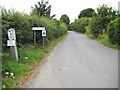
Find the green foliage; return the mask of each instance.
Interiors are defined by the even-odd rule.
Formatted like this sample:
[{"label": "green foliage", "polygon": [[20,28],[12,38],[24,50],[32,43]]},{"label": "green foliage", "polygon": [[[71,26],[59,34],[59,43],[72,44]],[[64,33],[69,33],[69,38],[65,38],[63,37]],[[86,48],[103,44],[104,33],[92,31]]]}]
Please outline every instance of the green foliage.
[{"label": "green foliage", "polygon": [[50,17],[51,11],[51,4],[50,6],[48,1],[45,2],[44,0],[40,1],[42,2],[39,2],[30,8],[32,8],[32,10],[31,15],[44,16],[51,18],[51,19],[55,17],[55,14],[51,16]]},{"label": "green foliage", "polygon": [[86,31],[85,27],[88,26],[89,22],[89,18],[83,18],[76,20],[76,27],[77,25],[76,29],[78,32],[85,33]]},{"label": "green foliage", "polygon": [[99,33],[100,35],[102,31],[102,28],[100,24],[101,24],[101,17],[99,16],[95,16],[97,17],[92,17],[92,18],[89,25],[90,25],[89,28],[90,26],[90,31],[93,36],[97,38],[99,37]]},{"label": "green foliage", "polygon": [[[11,88],[12,87],[17,87],[17,85],[19,85],[21,81],[21,78],[24,80],[27,75],[28,75],[31,70],[33,70],[34,65],[43,59],[44,57],[50,50],[49,48],[43,48],[39,49],[33,48],[28,48],[24,49],[20,49],[18,50],[19,52],[19,60],[20,58],[19,62],[15,62],[17,61],[11,59],[7,60],[4,61],[2,67],[3,71],[2,69],[3,79],[3,84],[7,87]],[[11,76],[10,73],[12,73],[15,75],[13,76]],[[5,73],[9,73],[10,74],[7,74]]]},{"label": "green foliage", "polygon": [[29,20],[29,16],[18,12],[11,11],[9,10],[10,11],[2,10],[2,39],[3,43],[2,43],[4,48],[5,46],[6,48],[7,37],[7,33],[8,29],[13,28],[14,28],[16,32],[17,44],[19,46],[20,46],[24,44],[27,44],[30,43],[28,44],[32,43],[32,38],[33,32],[32,34],[31,28],[32,28],[30,23]]},{"label": "green foliage", "polygon": [[89,22],[90,19],[85,17],[83,18],[77,19],[77,20],[69,25],[69,29],[72,30],[83,33],[87,32],[86,31],[85,27],[88,26]]},{"label": "green foliage", "polygon": [[95,13],[94,11],[91,22],[90,23],[90,30],[94,37],[98,38],[100,36],[104,34],[104,32],[106,32],[107,25],[111,22],[110,21],[115,19],[117,15],[116,16],[116,11],[111,8],[113,7],[108,7],[107,5],[104,5],[100,6],[98,9],[97,7],[97,12]]},{"label": "green foliage", "polygon": [[82,10],[79,15],[78,18],[87,17],[92,17],[92,12],[93,14],[94,10],[95,9],[89,8]]},{"label": "green foliage", "polygon": [[[94,10],[91,8],[89,8],[82,10],[78,17],[78,19],[77,19],[69,25],[68,29],[74,31],[86,33],[86,35],[93,39],[94,39],[103,44],[110,47],[115,48],[118,46],[119,48],[120,42],[120,28],[119,30],[120,26],[120,12],[115,10],[111,7],[107,7],[109,6],[102,4],[104,5],[100,6],[95,10]],[[89,19],[87,18],[82,18],[85,17],[90,17]]]},{"label": "green foliage", "polygon": [[68,25],[68,30],[72,31],[76,30],[74,29],[75,25],[74,26],[75,23],[74,22]]},{"label": "green foliage", "polygon": [[[45,55],[45,54],[49,52],[49,49],[45,48],[38,49],[36,48],[31,48],[27,49],[20,49],[19,52],[19,56],[21,60],[28,60],[28,59],[33,60],[42,59]],[[29,62],[30,62],[31,61],[29,61]]]},{"label": "green foliage", "polygon": [[106,30],[108,24],[117,17],[116,11],[111,8],[113,7],[108,7],[108,6],[103,4],[103,5],[97,8],[97,12],[96,16],[100,16],[101,17],[101,21],[100,25],[101,25],[103,31],[105,29]]},{"label": "green foliage", "polygon": [[[18,87],[16,86],[20,84],[21,81],[22,83],[21,79],[21,77],[23,81],[27,75],[28,75],[31,70],[33,70],[33,68],[35,64],[40,62],[49,51],[50,53],[50,48],[45,48],[47,47],[39,49],[38,48],[34,48],[30,47],[32,48],[26,48],[17,50],[19,51],[19,60],[20,58],[19,62],[14,61],[16,60],[9,59],[4,61],[2,65],[2,69],[3,81],[3,85],[5,85],[5,86],[10,88],[13,87]],[[9,74],[11,73],[15,74],[12,76]]]},{"label": "green foliage", "polygon": [[[49,48],[45,48],[35,49],[36,48],[25,49],[27,46],[27,48],[32,46],[33,42],[33,34],[32,27],[45,27],[47,32],[47,36],[45,38],[45,46],[50,45],[52,41],[54,41],[58,38],[62,36],[67,33],[67,25],[64,23],[58,20],[43,16],[39,17],[36,15],[28,15],[14,11],[10,10],[2,9],[2,36],[3,52],[6,52],[2,54],[3,60],[2,70],[3,74],[3,85],[5,85],[7,87],[18,87],[15,85],[19,85],[19,82],[20,84],[22,78],[24,78],[25,80],[25,76],[29,75],[28,74],[33,68],[35,64],[36,63],[37,63],[51,50],[49,46]],[[17,40],[16,38],[18,48],[19,60],[20,58],[19,62],[13,61],[9,53],[9,48],[5,45],[8,43],[6,43],[8,38],[7,36],[7,32],[9,28],[14,28],[16,32],[16,34]],[[9,75],[4,74],[7,72],[16,74],[15,75],[15,78],[14,78]],[[42,36],[40,36],[40,32],[37,32],[37,39],[38,37],[41,41],[42,40]],[[54,46],[53,44],[52,47]],[[23,77],[21,78],[19,77]]]},{"label": "green foliage", "polygon": [[[14,28],[16,32],[17,42],[17,46],[19,47],[28,45],[32,45],[33,43],[33,34],[32,27],[39,27],[41,26],[46,28],[47,32],[47,36],[45,37],[46,41],[45,43],[48,44],[53,40],[59,37],[67,32],[67,26],[62,22],[55,19],[52,19],[48,17],[44,17],[44,16],[39,17],[35,15],[25,15],[25,14],[13,11],[6,11],[4,8],[2,11],[2,31],[3,51],[6,47],[7,50],[6,43],[7,45],[7,32],[9,28]],[[39,40],[42,40],[42,35],[41,37],[38,31],[37,36],[38,39],[39,37]]]},{"label": "green foliage", "polygon": [[39,4],[35,4],[33,8],[32,6],[32,10],[31,14],[34,14],[40,16],[46,16],[50,17],[51,9],[51,5],[48,5],[48,1],[46,2],[43,0],[40,2],[37,3]]},{"label": "green foliage", "polygon": [[[23,82],[31,75],[31,71],[32,73],[33,71],[47,54],[54,48],[57,43],[65,37],[65,35],[63,35],[63,36],[53,41],[49,44],[49,46],[41,48],[38,48],[30,47],[18,49],[19,55],[19,59],[20,59],[17,63],[15,60],[9,59],[4,61],[2,65],[2,70],[3,80],[2,82],[4,83],[2,83],[4,87],[9,88],[18,88],[22,83]],[[10,73],[14,73],[13,74],[11,77]],[[4,53],[5,56],[9,56],[7,55]]]},{"label": "green foliage", "polygon": [[65,24],[69,25],[70,21],[69,17],[65,14],[64,14],[60,17],[60,21],[64,22]]},{"label": "green foliage", "polygon": [[107,27],[107,31],[109,39],[113,44],[117,44],[120,45],[120,18],[116,18],[115,20],[110,22],[110,23]]},{"label": "green foliage", "polygon": [[[29,66],[25,65],[21,63],[19,63],[13,60],[8,60],[4,63],[3,64],[3,71],[2,69],[4,76],[5,74],[5,72],[14,73],[14,75],[18,74],[22,74],[27,71],[29,70]],[[16,68],[17,68],[17,69],[16,70]]]}]

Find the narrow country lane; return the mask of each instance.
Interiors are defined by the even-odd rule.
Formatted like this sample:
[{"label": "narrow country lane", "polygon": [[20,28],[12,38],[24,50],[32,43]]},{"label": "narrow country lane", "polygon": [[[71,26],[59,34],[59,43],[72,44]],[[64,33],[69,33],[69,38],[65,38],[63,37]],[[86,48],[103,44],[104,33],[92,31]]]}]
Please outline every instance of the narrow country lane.
[{"label": "narrow country lane", "polygon": [[58,44],[50,55],[47,59],[46,63],[41,67],[40,68],[37,73],[30,81],[26,83],[25,87],[28,88],[118,88],[118,51],[107,47],[102,45],[95,41],[90,39],[86,36],[85,35],[70,31],[68,31],[68,34],[66,38]]}]

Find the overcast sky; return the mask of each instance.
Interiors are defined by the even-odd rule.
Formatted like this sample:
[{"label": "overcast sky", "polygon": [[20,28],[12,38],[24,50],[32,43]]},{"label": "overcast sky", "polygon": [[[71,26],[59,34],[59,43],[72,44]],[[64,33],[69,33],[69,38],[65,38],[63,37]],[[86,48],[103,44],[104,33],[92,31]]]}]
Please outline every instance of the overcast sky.
[{"label": "overcast sky", "polygon": [[[49,0],[49,4],[52,6],[52,10],[51,14],[56,14],[56,18],[58,19],[60,18],[62,14],[67,14],[69,17],[72,23],[72,20],[73,22],[76,17],[76,20],[81,10],[88,8],[92,8],[95,9],[100,5],[107,4],[105,5],[111,6],[115,9],[118,9],[118,4],[119,0]],[[35,6],[33,5],[35,4],[39,1],[42,1],[40,0],[0,0],[0,4],[1,6],[6,8],[9,9],[13,9],[21,12],[28,13],[31,11],[31,6]],[[48,0],[44,0],[46,1]]]}]

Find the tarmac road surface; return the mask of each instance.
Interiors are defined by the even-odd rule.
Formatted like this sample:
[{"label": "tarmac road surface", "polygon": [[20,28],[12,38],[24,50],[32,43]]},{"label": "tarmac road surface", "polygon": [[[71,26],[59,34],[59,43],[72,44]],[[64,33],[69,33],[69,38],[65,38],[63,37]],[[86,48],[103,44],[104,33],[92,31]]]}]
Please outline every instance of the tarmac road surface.
[{"label": "tarmac road surface", "polygon": [[95,41],[90,39],[86,36],[85,35],[70,31],[68,31],[68,34],[64,40],[63,40],[59,43],[48,57],[46,63],[40,67],[40,68],[37,73],[30,81],[26,83],[25,87],[28,88],[118,88],[118,50],[115,50],[98,43],[98,42]]}]

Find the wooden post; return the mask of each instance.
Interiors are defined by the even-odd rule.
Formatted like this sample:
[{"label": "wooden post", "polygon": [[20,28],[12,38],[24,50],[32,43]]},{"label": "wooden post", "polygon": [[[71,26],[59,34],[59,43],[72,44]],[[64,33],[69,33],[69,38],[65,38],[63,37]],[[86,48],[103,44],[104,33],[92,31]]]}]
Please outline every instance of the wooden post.
[{"label": "wooden post", "polygon": [[43,37],[43,48],[44,46],[44,35]]},{"label": "wooden post", "polygon": [[36,31],[34,29],[34,44],[36,47]]},{"label": "wooden post", "polygon": [[10,46],[10,51],[13,58],[14,59],[18,61],[18,56],[17,49],[16,45],[14,46]]}]

